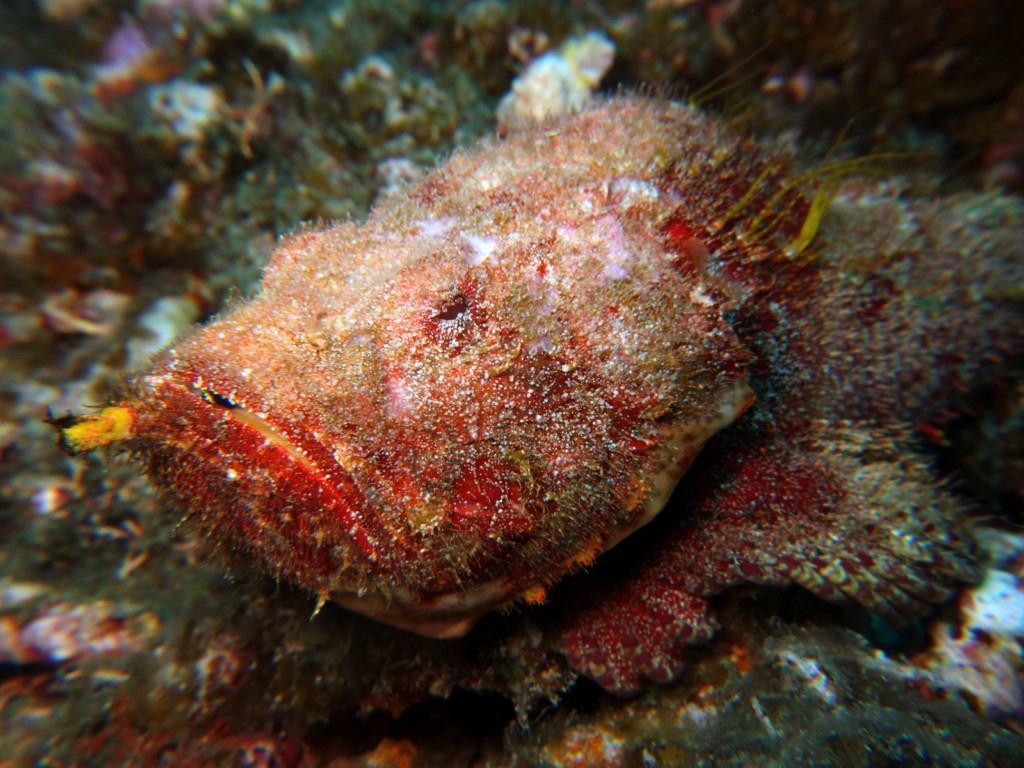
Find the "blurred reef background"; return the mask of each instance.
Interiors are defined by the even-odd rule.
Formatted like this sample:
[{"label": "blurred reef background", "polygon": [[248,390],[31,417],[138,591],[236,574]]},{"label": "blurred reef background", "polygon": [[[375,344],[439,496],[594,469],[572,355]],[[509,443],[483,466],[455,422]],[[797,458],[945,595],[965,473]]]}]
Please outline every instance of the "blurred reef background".
[{"label": "blurred reef background", "polygon": [[466,640],[441,643],[407,635],[328,605],[313,621],[310,597],[247,575],[231,580],[205,558],[126,456],[70,458],[59,452],[45,418],[103,403],[112,386],[175,336],[253,290],[277,237],[303,221],[363,217],[375,200],[416,179],[450,153],[516,118],[498,105],[532,61],[592,32],[607,44],[608,59],[583,90],[642,89],[695,100],[769,146],[811,164],[828,156],[907,153],[900,184],[935,197],[982,189],[996,202],[1024,190],[1024,6],[1017,1],[581,0],[434,2],[407,0],[13,0],[0,6],[0,766],[175,765],[305,766],[522,765],[1012,765],[1024,755],[1024,515],[1024,377],[1009,378],[932,442],[935,459],[987,523],[988,580],[899,635],[856,611],[828,606],[796,591],[736,593],[721,602],[722,641],[697,652],[682,680],[624,702],[573,674],[546,635],[553,604],[488,618]]}]

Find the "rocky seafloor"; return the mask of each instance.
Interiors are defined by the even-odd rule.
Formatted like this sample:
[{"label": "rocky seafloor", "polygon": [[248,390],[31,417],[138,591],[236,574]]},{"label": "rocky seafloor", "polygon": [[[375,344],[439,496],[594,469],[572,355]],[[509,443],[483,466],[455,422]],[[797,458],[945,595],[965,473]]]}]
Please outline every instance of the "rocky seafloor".
[{"label": "rocky seafloor", "polygon": [[[770,146],[810,162],[838,154],[877,156],[877,165],[938,197],[983,189],[996,210],[1024,186],[1024,15],[1013,3],[663,1],[566,3],[157,0],[22,0],[0,8],[0,479],[0,765],[950,765],[1014,765],[1024,752],[1022,501],[1024,497],[1023,383],[1011,370],[928,442],[934,460],[976,516],[988,577],[928,618],[897,632],[858,610],[827,605],[797,590],[739,590],[720,600],[717,642],[694,651],[682,678],[623,701],[568,668],[548,634],[561,600],[488,617],[463,641],[421,639],[327,605],[314,619],[311,597],[245,572],[228,579],[124,455],[69,458],[58,450],[46,417],[101,404],[113,386],[177,334],[252,291],[277,237],[303,221],[363,216],[375,199],[417,179],[452,150],[494,130],[500,101],[532,60],[587,32],[601,33],[615,50],[599,90],[638,89],[693,99]],[[618,558],[639,558],[654,526],[626,544]]]}]

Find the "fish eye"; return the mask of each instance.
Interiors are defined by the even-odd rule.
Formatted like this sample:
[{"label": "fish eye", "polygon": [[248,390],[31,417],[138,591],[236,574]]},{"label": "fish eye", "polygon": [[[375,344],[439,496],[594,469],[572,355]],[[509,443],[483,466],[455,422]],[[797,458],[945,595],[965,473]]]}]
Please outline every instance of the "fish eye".
[{"label": "fish eye", "polygon": [[228,409],[236,409],[240,407],[229,398],[216,392],[212,389],[199,387],[194,387],[193,392],[207,402],[218,407]]},{"label": "fish eye", "polygon": [[440,299],[431,311],[428,318],[428,330],[437,340],[445,342],[454,341],[466,331],[472,322],[472,318],[469,299],[461,292],[453,291]]}]

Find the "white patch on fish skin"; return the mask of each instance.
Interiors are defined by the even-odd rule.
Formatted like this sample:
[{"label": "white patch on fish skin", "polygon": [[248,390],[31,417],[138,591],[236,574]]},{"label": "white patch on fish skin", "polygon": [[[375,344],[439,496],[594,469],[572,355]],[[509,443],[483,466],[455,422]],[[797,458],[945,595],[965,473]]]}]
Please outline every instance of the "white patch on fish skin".
[{"label": "white patch on fish skin", "polygon": [[630,178],[616,178],[608,185],[608,192],[612,202],[627,208],[640,202],[652,202],[657,200],[661,193],[655,185],[648,181]]},{"label": "white patch on fish skin", "polygon": [[469,245],[471,249],[470,263],[476,265],[488,261],[497,248],[499,243],[496,238],[489,236],[479,236],[471,234],[464,234],[463,238]]},{"label": "white patch on fish skin", "polygon": [[628,270],[620,263],[609,261],[604,268],[603,273],[604,277],[611,279],[626,279],[629,274]]},{"label": "white patch on fish skin", "polygon": [[388,420],[405,421],[415,418],[417,407],[416,398],[409,381],[402,374],[391,374],[386,377],[385,415]]},{"label": "white patch on fish skin", "polygon": [[422,237],[427,238],[435,238],[442,237],[450,231],[456,224],[456,219],[450,217],[440,218],[441,219],[430,218],[418,221],[414,225],[417,229],[417,234]]}]

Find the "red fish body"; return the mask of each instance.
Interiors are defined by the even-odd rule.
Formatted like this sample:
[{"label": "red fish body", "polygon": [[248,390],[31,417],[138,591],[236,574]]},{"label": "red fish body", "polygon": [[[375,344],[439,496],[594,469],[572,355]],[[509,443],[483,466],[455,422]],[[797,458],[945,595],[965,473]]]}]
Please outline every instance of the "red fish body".
[{"label": "red fish body", "polygon": [[[853,600],[881,613],[902,614],[947,596],[951,583],[973,575],[960,537],[961,507],[936,486],[932,473],[908,448],[907,425],[942,422],[957,392],[969,388],[1007,340],[996,330],[1008,311],[971,294],[986,254],[951,260],[959,225],[940,212],[893,202],[872,210],[873,231],[855,201],[806,248],[821,213],[806,180],[786,178],[783,165],[689,106],[625,97],[456,155],[419,184],[379,206],[365,222],[299,230],[281,242],[257,295],[179,342],[137,378],[120,408],[130,415],[130,442],[145,458],[155,483],[181,501],[203,537],[258,568],[379,620],[432,636],[461,636],[484,613],[513,601],[541,599],[546,589],[656,516],[707,440],[720,433],[681,484],[679,523],[633,574],[597,575],[603,587],[563,616],[563,643],[571,663],[609,688],[624,693],[677,674],[682,645],[712,636],[707,599],[729,585],[798,583],[827,598]],[[942,253],[921,253],[929,236],[941,241]]]}]

